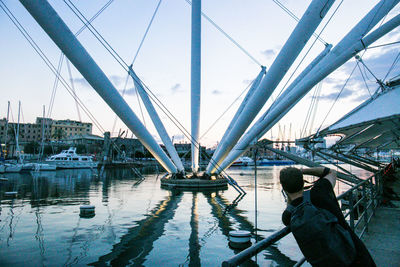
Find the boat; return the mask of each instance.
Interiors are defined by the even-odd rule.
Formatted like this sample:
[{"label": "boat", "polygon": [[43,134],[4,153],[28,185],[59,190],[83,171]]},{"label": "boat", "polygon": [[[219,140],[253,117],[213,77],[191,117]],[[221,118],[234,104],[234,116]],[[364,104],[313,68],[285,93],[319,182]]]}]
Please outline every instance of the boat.
[{"label": "boat", "polygon": [[48,157],[45,161],[46,163],[51,165],[55,165],[57,169],[75,169],[92,168],[96,168],[98,164],[98,162],[94,161],[92,156],[88,156],[80,155],[76,153],[76,149],[75,147],[71,147],[67,150],[62,150],[61,153]]},{"label": "boat", "polygon": [[248,166],[252,166],[254,165],[254,161],[249,157],[243,156],[244,157],[239,157],[231,166],[231,167],[235,167],[236,165],[236,167],[241,166],[239,167]]},{"label": "boat", "polygon": [[7,173],[17,173],[21,171],[23,166],[22,164],[5,163],[4,166],[4,172]]},{"label": "boat", "polygon": [[56,170],[57,166],[53,164],[44,163],[36,162],[32,162],[30,163],[24,163],[23,166],[22,171],[36,171],[34,172],[43,171],[52,171]]},{"label": "boat", "polygon": [[294,161],[290,160],[280,160],[278,159],[274,160],[263,158],[258,160],[257,161],[257,165],[262,166],[267,166],[284,165],[292,165],[297,164]]}]

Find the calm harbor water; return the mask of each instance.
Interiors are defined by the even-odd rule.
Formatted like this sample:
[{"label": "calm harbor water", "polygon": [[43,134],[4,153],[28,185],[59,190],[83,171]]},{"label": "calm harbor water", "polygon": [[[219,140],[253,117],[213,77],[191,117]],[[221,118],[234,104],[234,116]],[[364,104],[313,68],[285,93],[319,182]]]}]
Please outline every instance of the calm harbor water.
[{"label": "calm harbor water", "polygon": [[[103,178],[98,176],[97,171],[85,170],[66,170],[51,172],[1,175],[9,180],[0,182],[0,266],[80,266],[84,265],[103,266],[220,266],[222,261],[239,252],[228,246],[228,233],[232,230],[250,230],[253,234],[252,243],[257,238],[264,238],[283,227],[280,218],[285,205],[278,179],[279,172],[282,166],[258,167],[257,174],[257,191],[255,181],[254,168],[232,168],[227,171],[248,193],[236,204],[237,193],[231,186],[226,190],[215,192],[197,192],[173,191],[160,188],[160,179],[162,174],[144,174],[145,180],[136,177],[130,169],[108,170]],[[302,257],[293,237],[289,235],[242,266],[291,266]],[[84,204],[96,205],[95,218],[80,218],[79,207]],[[19,194],[13,198],[8,197],[3,193],[16,190]],[[345,190],[348,186],[341,184],[335,188],[339,192]],[[367,173],[357,172],[362,176],[367,177]]]}]

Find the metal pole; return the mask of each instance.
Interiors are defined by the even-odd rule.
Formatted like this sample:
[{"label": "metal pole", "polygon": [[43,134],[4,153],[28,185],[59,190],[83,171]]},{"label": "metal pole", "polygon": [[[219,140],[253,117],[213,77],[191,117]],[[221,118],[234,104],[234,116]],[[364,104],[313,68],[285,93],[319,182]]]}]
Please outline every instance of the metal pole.
[{"label": "metal pole", "polygon": [[[217,153],[214,153],[212,160],[216,164],[220,165],[227,156],[242,135],[254,119],[266,102],[297,57],[334,2],[334,0],[313,0],[281,50],[258,87],[256,91],[243,110],[233,128],[227,136],[225,140],[221,140],[219,144],[220,148]],[[213,166],[207,173],[212,173],[216,171],[217,167]]]},{"label": "metal pole", "polygon": [[[284,157],[288,158],[300,164],[310,167],[323,167],[323,165],[321,165],[315,162],[297,156],[291,153],[285,152],[284,151],[266,146],[265,148]],[[362,180],[360,179],[355,179],[354,177],[338,172],[337,173],[338,178],[342,179],[349,182],[356,184],[360,182]]]},{"label": "metal pole", "polygon": [[18,157],[18,163],[20,160],[20,155],[19,140],[19,136],[20,120],[20,113],[21,107],[21,103],[19,100],[18,111],[18,121],[17,125],[16,140],[16,154]]},{"label": "metal pole", "polygon": [[341,161],[360,168],[374,173],[378,171],[377,170],[370,167],[366,165],[355,162],[344,157],[342,157],[338,155],[334,155],[330,153],[324,152],[320,150],[315,153],[320,154],[327,156]]},{"label": "metal pole", "polygon": [[5,131],[6,129],[5,136],[5,141],[4,141],[6,153],[7,153],[7,158],[8,156],[7,142],[8,134],[8,130],[9,118],[10,102],[9,100],[8,102],[7,115],[6,126]]},{"label": "metal pole", "polygon": [[177,168],[179,172],[184,172],[184,167],[168,134],[164,126],[147,93],[144,89],[142,84],[140,80],[133,70],[131,65],[129,68],[129,74],[132,78],[142,100],[150,116],[157,131],[167,150],[172,160]]},{"label": "metal pole", "polygon": [[144,126],[104,73],[74,35],[52,7],[46,0],[37,0],[33,1],[27,0],[19,0],[32,16],[55,43],[74,65],[75,67],[111,108],[121,119],[157,160],[168,172],[175,173],[178,171],[175,166]]},{"label": "metal pole", "polygon": [[192,170],[195,173],[197,173],[199,165],[199,150],[200,114],[201,83],[201,0],[193,0],[192,5],[192,26],[191,49],[191,140],[191,148]]},{"label": "metal pole", "polygon": [[242,251],[233,257],[228,260],[224,261],[223,260],[222,267],[226,267],[237,266],[239,265],[250,258],[282,238],[290,233],[290,227],[286,227],[281,230],[274,233],[267,238],[261,241]]},{"label": "metal pole", "polygon": [[42,160],[42,157],[44,153],[44,139],[45,123],[45,105],[43,105],[43,113],[42,126],[41,124],[42,128],[42,134],[41,143],[41,147],[39,155],[39,160]]},{"label": "metal pole", "polygon": [[384,17],[400,0],[395,0],[387,1],[383,0],[373,8],[342,40],[326,57],[322,59],[320,63],[311,70],[288,95],[280,98],[279,103],[276,107],[269,111],[264,120],[253,127],[247,133],[234,148],[226,159],[220,164],[219,172],[225,169],[243,153],[259,134],[268,130],[294,107],[307,93],[310,90],[319,82],[351,58],[360,51],[365,49],[371,44],[395,28],[400,25],[400,15],[398,15],[362,39],[362,37]]}]

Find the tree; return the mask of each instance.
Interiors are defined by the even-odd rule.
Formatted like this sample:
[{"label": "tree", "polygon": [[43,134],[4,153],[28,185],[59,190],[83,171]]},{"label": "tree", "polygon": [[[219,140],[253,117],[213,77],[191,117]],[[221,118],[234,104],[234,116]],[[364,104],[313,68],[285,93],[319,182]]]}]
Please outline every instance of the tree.
[{"label": "tree", "polygon": [[34,141],[32,141],[30,142],[24,146],[24,152],[28,154],[34,154],[39,151],[39,147],[40,147],[39,143]]},{"label": "tree", "polygon": [[66,134],[65,135],[65,131],[61,128],[56,128],[53,134],[52,133],[52,137],[58,140],[59,141],[64,138]]}]

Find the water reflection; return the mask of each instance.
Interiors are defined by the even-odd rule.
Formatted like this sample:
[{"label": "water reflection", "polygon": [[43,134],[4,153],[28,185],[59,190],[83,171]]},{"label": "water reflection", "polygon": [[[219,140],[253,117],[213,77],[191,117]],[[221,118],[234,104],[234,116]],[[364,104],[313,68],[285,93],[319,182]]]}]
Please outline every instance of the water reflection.
[{"label": "water reflection", "polygon": [[[250,196],[237,195],[235,190],[227,190],[216,192],[192,192],[172,191],[161,189],[158,176],[150,173],[144,174],[145,180],[128,169],[107,170],[101,175],[95,170],[65,170],[52,172],[17,174],[7,175],[8,181],[0,186],[0,201],[3,211],[0,215],[0,241],[6,239],[5,245],[0,242],[0,263],[8,265],[24,266],[24,261],[16,256],[23,252],[33,265],[45,266],[49,265],[66,266],[87,264],[94,266],[150,266],[157,263],[175,266],[180,265],[184,266],[219,265],[222,257],[228,257],[241,251],[228,247],[229,231],[238,229],[251,231],[254,240],[261,240],[277,229],[265,227],[256,231],[254,223],[247,209]],[[280,246],[271,246],[258,259],[263,263],[272,261],[278,265],[287,265],[295,262],[280,251]],[[96,204],[96,217],[89,219],[79,218],[79,204]],[[18,191],[16,198],[6,198],[3,193],[9,191]],[[260,184],[274,184],[272,176],[267,176]],[[247,261],[243,266],[259,266],[256,259]],[[271,192],[275,190],[273,186],[260,188],[265,192]],[[253,187],[252,182],[243,184],[250,193]],[[169,240],[175,241],[169,245],[177,249],[170,251],[168,244]],[[172,236],[168,236],[171,227],[176,227]],[[242,179],[251,179],[250,175],[244,175]],[[160,248],[166,250],[160,254]],[[242,207],[241,201],[247,202]]]},{"label": "water reflection", "polygon": [[139,265],[143,264],[147,255],[153,248],[153,244],[159,237],[163,235],[166,223],[173,218],[176,209],[181,198],[181,193],[176,194],[172,193],[171,196],[157,204],[155,208],[148,214],[147,218],[135,222],[135,226],[129,229],[126,234],[122,237],[118,243],[114,244],[111,252],[100,257],[97,262],[90,263],[90,265],[97,266],[101,266],[105,264],[109,264],[119,266],[124,266],[130,264]]}]

